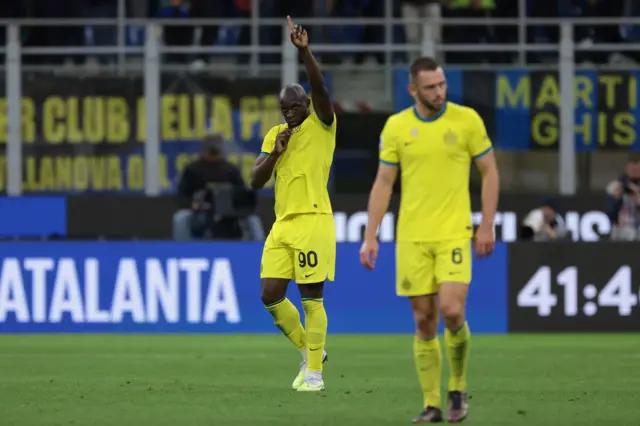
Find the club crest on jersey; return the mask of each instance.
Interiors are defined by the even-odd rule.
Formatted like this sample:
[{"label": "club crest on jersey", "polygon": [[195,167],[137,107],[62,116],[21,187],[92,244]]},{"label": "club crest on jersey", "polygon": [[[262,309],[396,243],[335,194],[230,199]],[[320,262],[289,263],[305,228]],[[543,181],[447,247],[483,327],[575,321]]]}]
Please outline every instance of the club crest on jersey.
[{"label": "club crest on jersey", "polygon": [[405,278],[402,283],[402,288],[406,291],[410,290],[412,286],[412,284],[409,280]]},{"label": "club crest on jersey", "polygon": [[458,141],[458,136],[449,129],[445,134],[444,137],[444,143],[447,145],[456,145]]},{"label": "club crest on jersey", "polygon": [[414,129],[416,128],[412,129],[410,133],[411,133],[411,136],[416,137],[418,134],[418,129]]}]

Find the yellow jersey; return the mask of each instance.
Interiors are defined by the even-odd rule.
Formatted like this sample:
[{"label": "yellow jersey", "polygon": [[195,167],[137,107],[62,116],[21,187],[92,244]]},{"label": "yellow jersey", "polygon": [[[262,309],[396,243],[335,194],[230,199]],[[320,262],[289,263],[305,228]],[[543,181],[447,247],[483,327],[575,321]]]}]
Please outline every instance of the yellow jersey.
[{"label": "yellow jersey", "polygon": [[491,151],[492,146],[483,121],[476,111],[471,108],[448,102],[443,107],[439,115],[431,118],[421,117],[414,106],[389,117],[382,132],[380,140],[380,160],[383,164],[401,167],[401,201],[397,229],[397,241],[435,242],[472,237],[471,207],[469,188],[471,160],[479,158]]},{"label": "yellow jersey", "polygon": [[[328,181],[335,148],[336,132],[336,116],[330,126],[325,125],[313,111],[291,136],[286,150],[278,160],[274,169],[275,179],[275,209],[276,221],[280,221],[288,216],[309,213],[318,213],[331,214],[332,210],[327,188]],[[274,150],[276,135],[288,127],[285,123],[274,127],[268,132],[264,139],[261,150],[261,155],[268,155]]]}]

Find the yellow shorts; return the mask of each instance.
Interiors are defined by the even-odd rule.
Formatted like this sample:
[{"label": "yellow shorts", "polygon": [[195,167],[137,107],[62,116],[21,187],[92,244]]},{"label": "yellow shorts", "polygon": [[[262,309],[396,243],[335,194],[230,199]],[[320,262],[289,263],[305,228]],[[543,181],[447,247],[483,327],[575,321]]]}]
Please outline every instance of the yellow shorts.
[{"label": "yellow shorts", "polygon": [[470,283],[472,264],[471,241],[466,239],[430,243],[405,241],[398,241],[396,245],[396,293],[400,296],[418,296],[438,293],[442,282],[455,282]]},{"label": "yellow shorts", "polygon": [[333,214],[300,214],[285,219],[274,224],[266,240],[263,251],[261,263],[261,278],[274,278],[293,279],[299,284],[318,283],[327,280],[333,281],[335,273],[336,243],[336,233]]}]

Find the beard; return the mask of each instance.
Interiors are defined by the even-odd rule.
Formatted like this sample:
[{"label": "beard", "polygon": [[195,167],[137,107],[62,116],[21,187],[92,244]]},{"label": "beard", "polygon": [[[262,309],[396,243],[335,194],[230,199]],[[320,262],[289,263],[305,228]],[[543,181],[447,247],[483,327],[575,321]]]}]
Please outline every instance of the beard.
[{"label": "beard", "polygon": [[437,106],[420,97],[417,97],[421,105],[422,105],[430,111],[435,113],[439,112],[442,108],[443,104],[439,106]]}]

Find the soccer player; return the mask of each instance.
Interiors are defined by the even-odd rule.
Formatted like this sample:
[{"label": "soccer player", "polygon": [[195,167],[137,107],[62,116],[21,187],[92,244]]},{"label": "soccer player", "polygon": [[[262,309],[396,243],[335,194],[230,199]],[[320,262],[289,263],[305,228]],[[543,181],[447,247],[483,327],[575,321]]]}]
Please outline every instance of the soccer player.
[{"label": "soccer player", "polygon": [[[262,300],[268,311],[274,318],[275,324],[302,353],[302,362],[292,387],[300,391],[324,391],[323,364],[327,358],[324,350],[327,331],[327,317],[323,303],[323,288],[325,280],[333,281],[335,268],[336,232],[327,186],[335,146],[336,120],[331,100],[318,65],[309,48],[307,32],[287,17],[292,42],[298,49],[304,63],[311,90],[311,101],[300,84],[289,84],[280,92],[280,105],[286,124],[275,126],[265,136],[260,155],[251,172],[251,187],[261,189],[275,174],[275,208],[276,220],[265,242],[261,264]],[[301,324],[299,312],[286,296],[289,280],[296,280],[301,295],[306,327]]]},{"label": "soccer player", "polygon": [[494,249],[493,222],[497,206],[499,187],[498,173],[492,146],[481,118],[473,109],[447,101],[447,83],[443,70],[433,59],[424,57],[416,59],[411,66],[409,92],[415,100],[415,105],[389,117],[382,132],[380,142],[380,162],[376,179],[371,191],[368,209],[368,224],[360,255],[362,264],[370,270],[374,268],[378,252],[376,233],[387,208],[395,181],[400,169],[402,194],[397,229],[396,258],[396,291],[399,296],[409,296],[415,323],[414,356],[419,380],[424,396],[424,409],[413,423],[443,422],[440,391],[442,359],[437,330],[440,309],[446,329],[444,339],[451,374],[448,384],[448,422],[459,422],[465,419],[468,409],[467,384],[467,361],[469,353],[470,330],[465,319],[465,304],[471,276],[471,253],[472,231],[469,186],[470,165],[473,159],[482,176],[482,221],[475,235],[475,252],[478,257],[489,255]]}]

